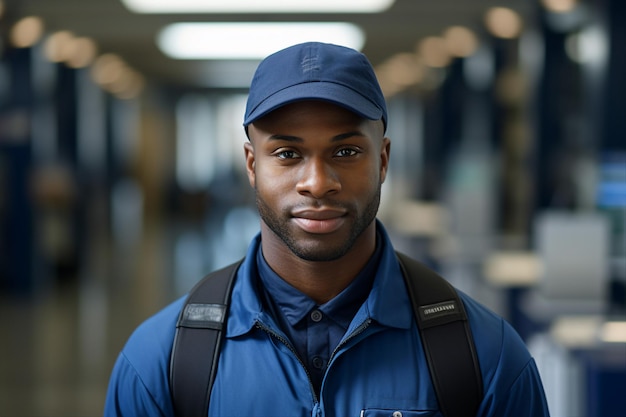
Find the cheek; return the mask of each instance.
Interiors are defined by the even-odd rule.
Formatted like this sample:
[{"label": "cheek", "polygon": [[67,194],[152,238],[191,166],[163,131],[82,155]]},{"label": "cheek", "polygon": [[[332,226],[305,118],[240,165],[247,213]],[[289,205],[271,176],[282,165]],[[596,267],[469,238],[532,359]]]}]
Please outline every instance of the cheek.
[{"label": "cheek", "polygon": [[285,195],[295,189],[295,184],[293,180],[295,176],[287,173],[275,170],[261,164],[257,164],[255,170],[255,188],[257,192],[261,193],[265,196],[275,195],[276,196]]},{"label": "cheek", "polygon": [[359,183],[355,189],[355,193],[360,197],[361,201],[369,201],[374,194],[378,192],[381,184],[381,177],[378,175],[370,175],[366,176],[364,175]]},{"label": "cheek", "polygon": [[384,174],[377,160],[371,160],[368,164],[364,165],[356,172],[351,173],[352,180],[356,187],[358,187],[361,192],[367,194],[367,190],[375,189],[382,183]]},{"label": "cheek", "polygon": [[356,177],[352,184],[352,192],[356,199],[358,199],[362,205],[369,205],[371,201],[380,191],[383,179],[381,172],[374,168],[366,172],[365,171]]}]

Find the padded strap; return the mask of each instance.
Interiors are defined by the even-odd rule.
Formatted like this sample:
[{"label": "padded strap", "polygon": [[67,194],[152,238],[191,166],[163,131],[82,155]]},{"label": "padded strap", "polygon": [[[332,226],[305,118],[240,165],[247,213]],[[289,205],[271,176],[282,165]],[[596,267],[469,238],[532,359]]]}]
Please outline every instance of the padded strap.
[{"label": "padded strap", "polygon": [[428,363],[431,376],[441,411],[445,417],[466,417],[475,416],[483,397],[482,378],[468,321],[463,303],[453,286],[444,279],[425,266],[403,254],[397,253],[403,272]]},{"label": "padded strap", "polygon": [[[440,407],[445,417],[466,417],[475,416],[483,396],[482,378],[464,306],[455,289],[445,280],[418,262],[401,253],[397,253],[408,290]],[[179,316],[170,365],[170,387],[176,417],[190,417],[207,416],[210,394],[216,374],[220,348],[234,279],[241,261],[206,276],[192,289]]]},{"label": "padded strap", "polygon": [[191,291],[179,316],[170,362],[170,386],[175,416],[180,417],[190,417],[207,416],[211,389],[216,375],[221,343],[225,327],[231,293],[237,270],[242,260],[205,276]]}]

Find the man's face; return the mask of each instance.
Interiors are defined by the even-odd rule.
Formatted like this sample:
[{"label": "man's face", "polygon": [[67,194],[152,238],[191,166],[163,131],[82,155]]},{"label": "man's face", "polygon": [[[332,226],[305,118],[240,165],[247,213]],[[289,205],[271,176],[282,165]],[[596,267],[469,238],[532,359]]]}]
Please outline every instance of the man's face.
[{"label": "man's face", "polygon": [[300,258],[309,261],[329,261],[337,259],[349,252],[368,227],[372,227],[379,206],[381,189],[387,170],[390,145],[388,139],[383,137],[382,122],[365,120],[341,107],[321,101],[307,101],[287,105],[262,118],[249,126],[250,143],[245,144],[247,172],[251,186],[255,189],[258,209],[263,223],[268,232],[263,234],[263,239],[273,241],[272,247],[288,250]]}]

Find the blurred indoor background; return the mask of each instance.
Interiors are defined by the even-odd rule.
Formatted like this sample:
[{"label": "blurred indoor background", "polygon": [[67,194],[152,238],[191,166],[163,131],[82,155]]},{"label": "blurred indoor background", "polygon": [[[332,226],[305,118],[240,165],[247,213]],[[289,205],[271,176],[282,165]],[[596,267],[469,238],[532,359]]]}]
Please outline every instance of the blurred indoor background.
[{"label": "blurred indoor background", "polygon": [[244,174],[242,114],[249,82],[257,62],[270,52],[301,40],[319,40],[352,46],[363,51],[372,61],[388,101],[392,149],[391,172],[384,186],[380,215],[398,248],[433,266],[456,285],[508,319],[524,339],[538,362],[553,417],[626,417],[626,23],[626,0],[316,0],[249,1],[239,0],[0,0],[0,416],[101,416],[108,378],[115,359],[131,331],[143,320],[184,293],[205,274],[242,256],[258,225],[253,196]]}]

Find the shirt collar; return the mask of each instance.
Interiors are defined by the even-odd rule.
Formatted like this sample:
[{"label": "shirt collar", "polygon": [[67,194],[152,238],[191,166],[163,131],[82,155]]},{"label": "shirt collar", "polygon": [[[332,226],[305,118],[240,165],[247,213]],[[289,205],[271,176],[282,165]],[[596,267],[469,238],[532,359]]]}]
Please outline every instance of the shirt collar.
[{"label": "shirt collar", "polygon": [[265,260],[260,245],[257,253],[256,260],[260,278],[266,293],[266,299],[268,303],[279,309],[291,326],[295,326],[309,314],[314,308],[318,308],[328,317],[344,328],[347,329],[355,314],[366,299],[371,289],[382,250],[379,237],[377,239],[376,248],[374,253],[366,265],[352,282],[338,295],[323,305],[319,306],[309,297],[288,283],[274,272]]},{"label": "shirt collar", "polygon": [[[377,229],[381,247],[381,254],[378,266],[373,268],[376,276],[366,302],[362,305],[353,322],[361,322],[366,319],[370,318],[385,326],[400,328],[409,328],[412,322],[412,310],[398,261],[389,237],[381,223],[377,220]],[[248,249],[246,257],[237,274],[237,280],[233,289],[227,332],[227,337],[233,337],[246,333],[253,327],[255,322],[264,316],[264,310],[261,300],[263,296],[259,278],[256,256],[260,247],[260,232],[252,241]]]}]

